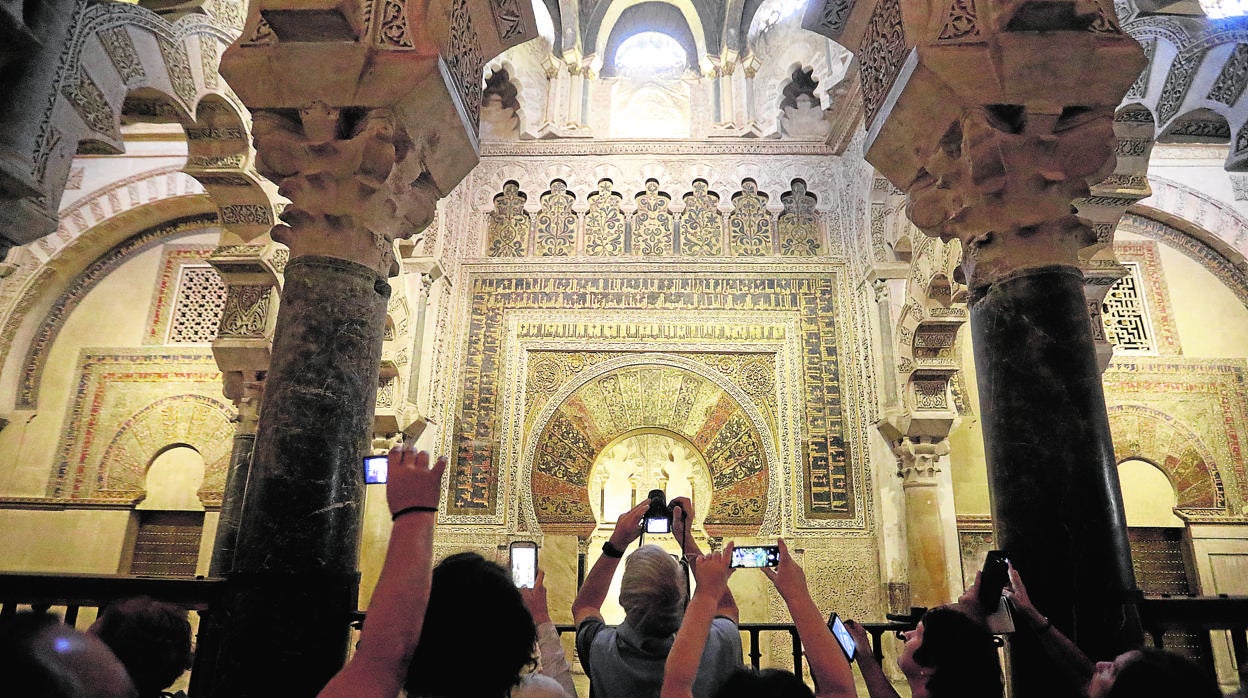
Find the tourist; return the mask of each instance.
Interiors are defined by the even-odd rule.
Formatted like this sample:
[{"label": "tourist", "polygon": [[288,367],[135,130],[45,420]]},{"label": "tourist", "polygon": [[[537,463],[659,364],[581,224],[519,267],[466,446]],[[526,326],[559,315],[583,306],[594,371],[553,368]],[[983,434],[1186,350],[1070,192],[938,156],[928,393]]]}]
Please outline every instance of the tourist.
[{"label": "tourist", "polygon": [[123,664],[137,688],[140,698],[157,698],[190,667],[192,655],[192,632],[186,610],[174,605],[157,601],[148,597],[135,597],[114,602],[105,607],[95,622],[87,631],[103,641]]},{"label": "tourist", "polygon": [[1119,655],[1112,661],[1093,663],[1077,646],[1036,609],[1018,572],[1011,564],[1008,569],[1009,583],[1003,591],[1019,618],[1038,639],[1045,651],[1074,685],[1082,687],[1086,698],[1159,698],[1182,695],[1186,698],[1220,698],[1222,694],[1214,677],[1190,659],[1158,649],[1148,648],[1130,650]]},{"label": "tourist", "polygon": [[138,694],[125,668],[108,647],[98,637],[80,632],[62,623],[54,616],[45,613],[24,612],[0,622],[0,674],[3,678],[6,694],[26,698],[136,698]]},{"label": "tourist", "polygon": [[540,664],[539,669],[540,673],[551,677],[557,681],[566,695],[575,698],[577,694],[571,675],[571,667],[564,652],[561,640],[549,613],[546,588],[544,584],[545,575],[544,570],[538,568],[533,588],[520,588],[521,595],[537,627],[537,632]]},{"label": "tourist", "polygon": [[[577,630],[577,650],[595,698],[631,698],[657,695],[662,687],[664,667],[682,619],[687,592],[686,579],[680,565],[659,546],[643,545],[628,558],[622,579],[619,600],[625,612],[625,619],[617,628],[607,628],[600,611],[625,548],[640,536],[642,520],[651,503],[646,502],[621,515],[598,560],[587,576],[572,608]],[[738,625],[738,610],[731,592],[725,587],[717,599],[692,693],[697,698],[709,698],[734,669],[742,666],[742,651]],[[687,556],[701,553],[689,530],[694,517],[691,501],[682,497],[671,501],[671,531]]]},{"label": "tourist", "polygon": [[[733,698],[751,696],[769,696],[775,698],[855,698],[857,694],[849,663],[810,595],[803,570],[791,556],[784,541],[779,540],[779,563],[775,569],[763,568],[763,572],[775,585],[788,607],[809,662],[818,693],[812,693],[799,677],[781,670],[756,671],[744,668],[737,669],[716,691],[715,698]],[[699,558],[694,567],[697,589],[685,613],[685,618],[667,661],[662,694],[663,698],[687,698],[691,695],[716,601],[727,588],[727,580],[732,572],[731,563],[733,544],[729,543],[723,551]]]}]

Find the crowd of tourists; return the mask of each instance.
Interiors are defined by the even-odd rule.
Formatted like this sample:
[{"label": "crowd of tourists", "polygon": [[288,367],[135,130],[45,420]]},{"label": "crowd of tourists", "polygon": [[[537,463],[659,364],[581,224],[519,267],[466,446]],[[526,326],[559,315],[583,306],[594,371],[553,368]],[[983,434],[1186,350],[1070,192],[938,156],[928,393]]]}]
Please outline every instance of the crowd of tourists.
[{"label": "crowd of tourists", "polygon": [[[874,655],[866,629],[851,620],[845,622],[852,649],[844,651],[810,594],[803,569],[780,540],[774,566],[761,569],[787,607],[801,641],[814,690],[799,676],[776,668],[758,671],[744,665],[737,605],[728,585],[734,544],[704,555],[690,533],[694,511],[688,498],[670,502],[670,528],[696,583],[690,597],[686,566],[655,544],[639,546],[626,560],[618,597],[626,618],[616,627],[606,625],[601,610],[626,549],[640,537],[649,501],[621,515],[573,603],[577,653],[594,698],[857,697],[851,655],[870,698],[899,697]],[[531,587],[517,588],[509,571],[475,553],[454,554],[433,565],[435,526],[446,461],[401,445],[389,452],[387,498],[394,523],[385,559],[354,656],[319,694],[324,698],[495,698],[576,698],[571,669],[549,612],[543,574],[539,571]],[[157,698],[190,664],[191,632],[185,611],[144,598],[110,605],[84,634],[45,614],[19,614],[0,626],[0,691],[33,698],[83,696]],[[1180,656],[1149,648],[1128,651],[1111,662],[1093,663],[1034,607],[1018,571],[1010,567],[1004,593],[1015,610],[1020,632],[1031,632],[1070,682],[1071,692],[1092,698],[1221,697],[1216,681],[1202,667]],[[897,663],[913,698],[1002,698],[1004,691],[997,642],[985,623],[975,586],[956,603],[927,611],[905,638]]]}]

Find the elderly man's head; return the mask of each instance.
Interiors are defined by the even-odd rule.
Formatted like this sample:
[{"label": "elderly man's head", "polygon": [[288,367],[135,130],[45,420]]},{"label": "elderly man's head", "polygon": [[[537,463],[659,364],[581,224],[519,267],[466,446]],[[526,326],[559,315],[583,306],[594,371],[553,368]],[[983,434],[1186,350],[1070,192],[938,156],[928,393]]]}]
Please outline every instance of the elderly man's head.
[{"label": "elderly man's head", "polygon": [[686,581],[680,566],[673,557],[657,545],[644,545],[627,558],[621,583],[620,602],[625,611],[628,623],[641,634],[654,637],[664,637],[675,633],[679,627],[683,616],[686,593]]}]

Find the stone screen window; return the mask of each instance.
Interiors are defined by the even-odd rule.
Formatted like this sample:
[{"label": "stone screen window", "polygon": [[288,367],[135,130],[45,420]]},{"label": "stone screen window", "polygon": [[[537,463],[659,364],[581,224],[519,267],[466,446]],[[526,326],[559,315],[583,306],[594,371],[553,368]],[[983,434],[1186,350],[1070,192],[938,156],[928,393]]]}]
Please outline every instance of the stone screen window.
[{"label": "stone screen window", "polygon": [[226,297],[226,288],[217,271],[210,266],[183,265],[179,271],[176,297],[170,321],[167,340],[167,344],[199,344],[212,342],[217,335]]},{"label": "stone screen window", "polygon": [[1156,346],[1146,298],[1138,264],[1130,262],[1123,262],[1129,272],[1111,287],[1105,298],[1102,308],[1102,316],[1107,338],[1114,346],[1114,354],[1157,354]]}]

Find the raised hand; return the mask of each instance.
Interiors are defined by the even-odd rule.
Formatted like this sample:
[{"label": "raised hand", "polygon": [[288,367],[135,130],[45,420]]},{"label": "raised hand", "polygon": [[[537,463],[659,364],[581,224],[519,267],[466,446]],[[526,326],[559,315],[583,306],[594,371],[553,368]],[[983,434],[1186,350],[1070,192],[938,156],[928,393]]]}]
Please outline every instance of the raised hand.
[{"label": "raised hand", "polygon": [[623,551],[627,546],[641,535],[641,524],[645,514],[649,508],[648,500],[619,516],[616,525],[610,538],[610,543],[616,550]]},{"label": "raised hand", "polygon": [[846,628],[855,641],[857,657],[872,656],[873,649],[871,645],[868,631],[860,624],[853,620],[843,620],[844,624]]},{"label": "raised hand", "polygon": [[694,558],[693,565],[693,572],[698,594],[706,593],[713,599],[719,600],[727,586],[727,581],[735,569],[730,566],[734,544],[730,541],[723,550]]},{"label": "raised hand", "polygon": [[397,445],[388,452],[388,482],[386,488],[388,505],[392,515],[410,509],[437,511],[442,490],[442,478],[447,465],[446,456],[440,457],[430,468],[430,454],[426,451],[417,451],[411,446]]},{"label": "raised hand", "polygon": [[778,539],[779,553],[779,563],[774,569],[768,568],[762,568],[765,575],[773,582],[781,596],[787,600],[796,596],[809,594],[803,568],[791,557],[784,539]]},{"label": "raised hand", "polygon": [[678,497],[669,502],[672,515],[671,533],[678,543],[683,544],[689,540],[692,532],[691,528],[694,518],[694,512],[693,505],[690,499],[686,497]]},{"label": "raised hand", "polygon": [[547,591],[544,585],[544,570],[538,568],[533,588],[520,588],[519,590],[525,605],[536,624],[551,621],[548,608]]}]

